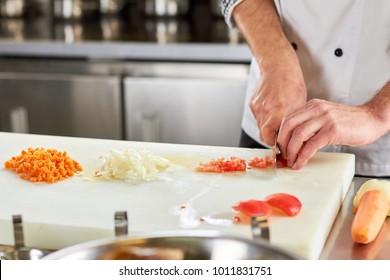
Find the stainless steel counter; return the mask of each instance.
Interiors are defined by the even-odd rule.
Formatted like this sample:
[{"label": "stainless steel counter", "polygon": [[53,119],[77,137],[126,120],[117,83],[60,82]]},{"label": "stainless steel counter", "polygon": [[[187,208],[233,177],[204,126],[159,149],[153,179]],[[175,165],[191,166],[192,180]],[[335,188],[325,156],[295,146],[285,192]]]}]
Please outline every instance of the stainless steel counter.
[{"label": "stainless steel counter", "polygon": [[348,192],[331,231],[322,253],[320,259],[339,260],[390,260],[390,218],[387,218],[377,238],[372,242],[366,245],[354,243],[351,238],[351,227],[354,216],[353,213],[353,199],[356,192],[364,182],[371,178],[355,177]]}]

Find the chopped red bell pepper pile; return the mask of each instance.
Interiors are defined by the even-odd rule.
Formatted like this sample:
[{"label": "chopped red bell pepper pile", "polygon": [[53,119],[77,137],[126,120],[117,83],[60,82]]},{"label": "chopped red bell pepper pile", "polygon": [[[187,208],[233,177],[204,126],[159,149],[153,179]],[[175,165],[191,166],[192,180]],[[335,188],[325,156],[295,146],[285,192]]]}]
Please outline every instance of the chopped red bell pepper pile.
[{"label": "chopped red bell pepper pile", "polygon": [[266,168],[274,165],[272,158],[273,157],[267,156],[265,157],[256,157],[250,160],[248,164],[250,167],[255,168]]},{"label": "chopped red bell pepper pile", "polygon": [[242,171],[246,171],[246,163],[244,159],[241,159],[237,157],[231,157],[229,160],[222,157],[222,158],[212,160],[207,163],[200,163],[200,164],[195,170],[195,171],[200,172],[211,172],[220,173],[229,172]]},{"label": "chopped red bell pepper pile", "polygon": [[[247,170],[247,164],[245,160],[238,157],[231,156],[230,159],[226,159],[223,157],[216,159],[211,159],[208,163],[201,162],[198,167],[195,168],[195,171],[200,172],[211,172],[218,173],[235,172],[240,171],[242,172]],[[251,168],[264,169],[268,167],[272,167],[274,164],[272,157],[268,156],[263,157],[255,157],[248,161],[248,166]],[[279,155],[277,158],[277,163],[278,167],[286,167],[288,162]]]}]

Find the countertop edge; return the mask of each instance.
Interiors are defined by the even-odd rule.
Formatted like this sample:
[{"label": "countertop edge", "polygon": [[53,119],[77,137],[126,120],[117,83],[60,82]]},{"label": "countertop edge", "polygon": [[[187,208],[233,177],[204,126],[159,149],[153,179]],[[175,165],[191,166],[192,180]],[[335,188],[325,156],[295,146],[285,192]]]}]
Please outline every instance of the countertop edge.
[{"label": "countertop edge", "polygon": [[251,52],[249,48],[246,44],[206,43],[176,43],[162,44],[143,42],[97,42],[93,41],[68,43],[61,41],[26,41],[4,40],[0,40],[0,56],[48,57],[71,58],[97,59],[154,60],[189,61],[227,62],[240,63],[249,63],[251,59]]}]

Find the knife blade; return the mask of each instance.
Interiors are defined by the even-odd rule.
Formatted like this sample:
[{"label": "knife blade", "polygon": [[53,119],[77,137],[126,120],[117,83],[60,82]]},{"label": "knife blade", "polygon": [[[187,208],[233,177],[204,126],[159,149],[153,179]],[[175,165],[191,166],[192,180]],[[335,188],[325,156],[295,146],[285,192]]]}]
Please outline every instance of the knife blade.
[{"label": "knife blade", "polygon": [[276,129],[275,132],[274,141],[274,145],[272,147],[272,155],[274,166],[274,172],[275,176],[277,175],[277,171],[278,167],[277,166],[277,162],[278,156],[279,156],[281,152],[278,146],[277,141],[278,137],[279,129]]}]

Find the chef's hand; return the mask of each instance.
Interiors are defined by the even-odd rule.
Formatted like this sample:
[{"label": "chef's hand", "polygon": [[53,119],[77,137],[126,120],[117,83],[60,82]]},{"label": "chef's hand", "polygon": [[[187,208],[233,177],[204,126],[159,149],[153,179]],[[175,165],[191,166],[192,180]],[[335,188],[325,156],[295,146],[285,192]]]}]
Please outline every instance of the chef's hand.
[{"label": "chef's hand", "polygon": [[307,99],[306,88],[296,53],[284,33],[274,0],[267,0],[257,1],[254,0],[250,1],[242,1],[234,8],[233,13],[234,22],[236,23],[251,49],[253,55],[258,63],[262,78],[255,90],[249,105],[256,119],[260,132],[259,138],[268,145],[273,145],[275,131],[279,126],[283,116],[291,112],[305,103]]},{"label": "chef's hand", "polygon": [[288,165],[295,169],[301,169],[317,151],[327,145],[338,144],[352,146],[362,146],[372,143],[382,136],[390,132],[390,83],[388,83],[372,100],[365,104],[360,106],[352,106],[334,103],[328,101],[316,99],[311,100],[293,113],[285,117],[282,122],[279,133],[278,142],[283,157],[287,159]]},{"label": "chef's hand", "polygon": [[260,133],[259,137],[262,141],[271,146],[274,145],[274,136],[276,129],[278,129],[281,123],[283,117],[305,104],[307,99],[307,93],[300,67],[293,62],[290,64],[285,63],[280,67],[275,67],[268,71],[262,71],[262,78],[261,80],[255,89],[249,105],[257,121]]}]

